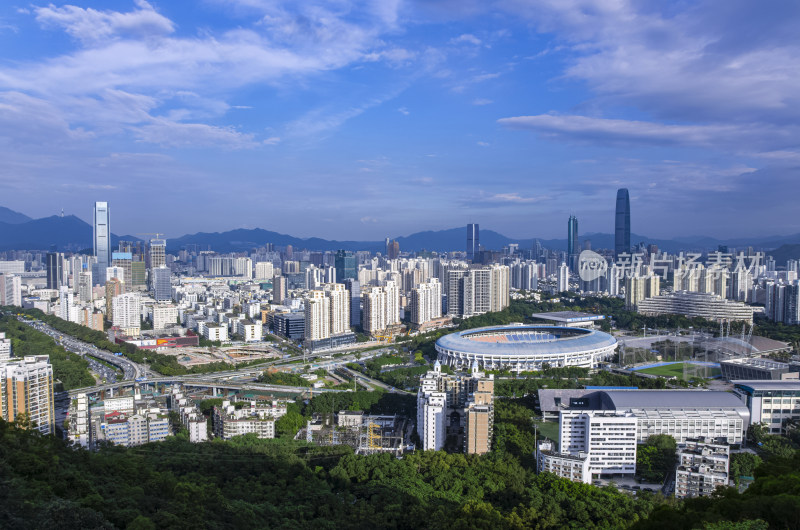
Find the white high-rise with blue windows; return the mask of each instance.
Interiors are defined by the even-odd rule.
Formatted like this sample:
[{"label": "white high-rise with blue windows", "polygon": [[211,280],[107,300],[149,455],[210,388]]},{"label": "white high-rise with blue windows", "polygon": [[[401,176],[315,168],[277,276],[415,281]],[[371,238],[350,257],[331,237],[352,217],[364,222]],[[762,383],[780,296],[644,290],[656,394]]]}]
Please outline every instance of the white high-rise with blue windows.
[{"label": "white high-rise with blue windows", "polygon": [[94,209],[93,240],[93,251],[96,258],[97,268],[96,272],[93,276],[96,284],[103,285],[106,281],[106,268],[110,266],[111,254],[111,245],[110,214],[107,202],[96,202]]}]

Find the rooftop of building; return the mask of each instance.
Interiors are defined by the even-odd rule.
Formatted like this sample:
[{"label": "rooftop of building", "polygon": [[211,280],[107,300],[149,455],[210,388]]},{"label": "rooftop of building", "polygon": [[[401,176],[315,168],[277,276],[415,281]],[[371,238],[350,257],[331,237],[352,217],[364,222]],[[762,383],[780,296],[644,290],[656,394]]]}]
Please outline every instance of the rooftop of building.
[{"label": "rooftop of building", "polygon": [[571,311],[557,311],[553,312],[532,313],[534,314],[530,315],[534,318],[566,323],[588,322],[605,319],[605,316],[592,314],[583,312]]},{"label": "rooftop of building", "polygon": [[731,381],[735,387],[747,391],[800,391],[800,380],[736,380]]}]

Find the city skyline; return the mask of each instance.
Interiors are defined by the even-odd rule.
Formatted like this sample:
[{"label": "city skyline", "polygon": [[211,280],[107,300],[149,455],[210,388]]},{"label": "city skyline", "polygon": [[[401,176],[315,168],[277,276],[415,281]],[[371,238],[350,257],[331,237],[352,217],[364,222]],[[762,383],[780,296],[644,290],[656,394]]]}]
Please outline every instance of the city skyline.
[{"label": "city skyline", "polygon": [[[666,7],[629,4],[509,3],[387,2],[374,6],[353,2],[272,3],[210,0],[188,12],[181,3],[137,0],[113,5],[87,1],[23,7],[0,6],[0,78],[1,184],[13,208],[39,218],[61,211],[87,219],[83,203],[112,202],[117,233],[166,231],[169,235],[259,227],[304,237],[366,239],[478,223],[519,238],[521,226],[537,226],[536,237],[561,237],[564,217],[574,212],[588,232],[611,232],[613,221],[607,210],[615,188],[629,188],[632,203],[646,204],[632,229],[658,238],[697,235],[728,237],[800,232],[792,204],[799,154],[793,121],[799,75],[791,66],[800,42],[795,31],[800,12],[791,2],[776,2],[769,11],[747,3],[699,2]],[[213,206],[202,216],[188,216],[180,204]]]}]

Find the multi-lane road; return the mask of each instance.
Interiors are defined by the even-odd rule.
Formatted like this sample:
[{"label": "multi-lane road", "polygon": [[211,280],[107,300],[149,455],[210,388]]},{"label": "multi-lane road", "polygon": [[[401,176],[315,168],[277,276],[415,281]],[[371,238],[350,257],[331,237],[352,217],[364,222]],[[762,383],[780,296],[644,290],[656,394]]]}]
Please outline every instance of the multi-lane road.
[{"label": "multi-lane road", "polygon": [[67,350],[77,354],[86,359],[90,363],[90,368],[102,378],[109,382],[114,382],[118,380],[117,371],[95,360],[100,359],[121,369],[123,373],[122,380],[134,380],[145,374],[144,367],[123,356],[117,356],[97,348],[93,345],[79,340],[69,335],[64,334],[41,321],[35,321],[17,315],[19,321],[32,327],[37,330],[50,336],[60,345]]}]

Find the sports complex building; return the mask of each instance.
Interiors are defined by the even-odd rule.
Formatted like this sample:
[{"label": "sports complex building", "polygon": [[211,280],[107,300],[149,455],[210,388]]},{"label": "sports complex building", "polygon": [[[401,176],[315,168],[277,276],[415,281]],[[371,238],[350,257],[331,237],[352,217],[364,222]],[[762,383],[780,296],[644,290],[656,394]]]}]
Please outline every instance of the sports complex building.
[{"label": "sports complex building", "polygon": [[504,369],[521,372],[541,370],[545,362],[551,367],[576,366],[590,368],[596,367],[600,362],[608,359],[614,354],[617,342],[613,336],[603,332],[582,328],[558,326],[517,325],[484,327],[450,334],[437,339],[435,347],[440,362],[456,369],[468,370],[476,360],[481,370]]}]

